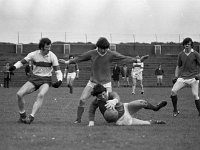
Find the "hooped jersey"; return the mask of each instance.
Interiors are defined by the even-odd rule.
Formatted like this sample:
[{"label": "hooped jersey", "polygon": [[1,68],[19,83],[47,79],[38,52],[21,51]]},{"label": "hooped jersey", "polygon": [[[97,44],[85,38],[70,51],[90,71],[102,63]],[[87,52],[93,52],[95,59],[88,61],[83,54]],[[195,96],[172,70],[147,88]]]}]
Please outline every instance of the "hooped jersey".
[{"label": "hooped jersey", "polygon": [[49,53],[47,55],[43,56],[41,52],[41,50],[37,50],[35,51],[30,53],[24,58],[27,62],[32,61],[33,63],[33,74],[39,76],[52,76],[53,66],[59,66],[58,60],[56,55],[51,51],[49,51]]}]

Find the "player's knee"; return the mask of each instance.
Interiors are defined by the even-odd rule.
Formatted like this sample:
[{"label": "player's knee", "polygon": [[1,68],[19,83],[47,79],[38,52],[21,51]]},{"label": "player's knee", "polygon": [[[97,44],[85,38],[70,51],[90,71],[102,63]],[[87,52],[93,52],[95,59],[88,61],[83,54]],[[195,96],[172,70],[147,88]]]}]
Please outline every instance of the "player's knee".
[{"label": "player's knee", "polygon": [[143,99],[139,100],[140,104],[144,105],[145,106],[149,103],[145,100],[141,100]]},{"label": "player's knee", "polygon": [[177,95],[177,91],[173,89],[171,91],[171,95],[173,96]]},{"label": "player's knee", "polygon": [[38,93],[37,98],[42,99],[44,98],[44,94],[40,93]]},{"label": "player's knee", "polygon": [[80,99],[79,104],[80,107],[84,107],[85,104],[85,100],[84,99]]},{"label": "player's knee", "polygon": [[193,95],[195,100],[198,100],[199,98],[200,97],[196,94],[194,95]]},{"label": "player's knee", "polygon": [[16,95],[17,95],[17,98],[23,98],[24,94],[23,92],[19,91],[18,91]]}]

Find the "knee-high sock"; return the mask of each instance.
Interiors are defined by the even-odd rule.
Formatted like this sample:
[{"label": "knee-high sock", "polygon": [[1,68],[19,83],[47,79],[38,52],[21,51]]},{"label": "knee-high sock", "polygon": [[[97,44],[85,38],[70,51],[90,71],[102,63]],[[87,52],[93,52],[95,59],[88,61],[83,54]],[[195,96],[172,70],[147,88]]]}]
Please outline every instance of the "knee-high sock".
[{"label": "knee-high sock", "polygon": [[152,104],[147,102],[147,105],[143,108],[145,109],[155,110],[154,111],[157,109],[157,106],[152,105]]},{"label": "knee-high sock", "polygon": [[199,113],[199,117],[200,115],[200,100],[195,100],[195,104],[197,109]]},{"label": "knee-high sock", "polygon": [[78,106],[77,113],[77,117],[76,121],[81,122],[82,115],[84,111],[84,107],[82,106]]},{"label": "knee-high sock", "polygon": [[177,112],[177,101],[178,99],[176,94],[175,96],[171,96],[171,98],[174,110],[172,111]]}]

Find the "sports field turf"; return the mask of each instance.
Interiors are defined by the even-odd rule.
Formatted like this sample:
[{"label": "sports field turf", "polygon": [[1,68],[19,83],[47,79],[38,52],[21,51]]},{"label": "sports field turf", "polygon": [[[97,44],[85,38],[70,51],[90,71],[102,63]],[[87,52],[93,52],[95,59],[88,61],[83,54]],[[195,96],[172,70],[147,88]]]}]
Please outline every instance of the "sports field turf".
[{"label": "sports field turf", "polygon": [[[88,127],[88,106],[92,99],[88,100],[85,112],[83,116],[82,123],[78,124],[73,123],[76,117],[76,111],[79,100],[78,100],[83,88],[74,88],[74,94],[69,94],[69,90],[64,87],[57,89],[50,88],[43,105],[36,115],[33,123],[29,125],[17,123],[18,117],[18,110],[16,98],[16,93],[19,88],[10,88],[8,89],[0,88],[0,115],[0,150],[80,150],[130,150],[200,150],[200,118],[198,115],[191,92],[191,88],[186,88],[180,91],[179,94],[178,108],[180,109],[180,113],[176,118],[172,117],[172,106],[170,98],[170,88],[145,88],[145,92],[143,96],[137,91],[136,95],[131,95],[131,88],[115,88],[113,89],[119,93],[122,102],[128,102],[135,99],[148,99],[149,102],[156,104],[161,100],[167,100],[169,104],[158,112],[154,112],[149,110],[141,110],[135,116],[140,119],[148,120],[153,119],[164,120],[168,123],[165,125],[139,126],[118,126],[106,123],[97,109],[95,127]],[[37,92],[35,92],[25,97],[26,101],[26,110],[28,114],[31,111]]]}]

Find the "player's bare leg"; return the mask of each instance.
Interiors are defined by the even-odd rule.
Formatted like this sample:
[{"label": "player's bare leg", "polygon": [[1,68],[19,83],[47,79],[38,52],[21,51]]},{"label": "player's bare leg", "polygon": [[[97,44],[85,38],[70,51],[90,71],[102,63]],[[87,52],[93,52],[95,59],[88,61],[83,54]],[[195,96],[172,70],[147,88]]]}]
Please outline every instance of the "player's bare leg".
[{"label": "player's bare leg", "polygon": [[136,78],[132,78],[132,85],[133,83],[132,88],[132,94],[135,94],[136,84]]},{"label": "player's bare leg", "polygon": [[33,92],[35,88],[33,84],[29,82],[26,82],[19,90],[17,93],[17,97],[19,110],[20,118],[19,117],[19,122],[26,123],[26,115],[25,106],[24,108],[25,103],[24,96],[28,94]]},{"label": "player's bare leg", "polygon": [[177,80],[173,87],[171,91],[171,99],[173,107],[173,116],[175,117],[180,113],[178,109],[177,108],[177,100],[178,102],[177,91],[178,91],[186,85],[181,81]]},{"label": "player's bare leg", "polygon": [[43,103],[44,97],[48,91],[49,89],[49,85],[47,84],[42,84],[44,85],[40,86],[38,95],[37,96],[37,97],[32,109],[32,112],[29,116],[27,120],[27,123],[30,124],[34,119],[34,117],[39,108],[41,107]]},{"label": "player's bare leg", "polygon": [[80,98],[79,105],[77,109],[77,117],[74,123],[81,123],[81,121],[84,110],[85,105],[85,101],[91,96],[91,91],[92,93],[93,88],[89,86],[86,86],[84,89]]},{"label": "player's bare leg", "polygon": [[144,93],[143,83],[142,80],[139,80],[141,89],[141,94],[145,94]]}]

